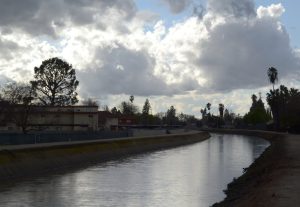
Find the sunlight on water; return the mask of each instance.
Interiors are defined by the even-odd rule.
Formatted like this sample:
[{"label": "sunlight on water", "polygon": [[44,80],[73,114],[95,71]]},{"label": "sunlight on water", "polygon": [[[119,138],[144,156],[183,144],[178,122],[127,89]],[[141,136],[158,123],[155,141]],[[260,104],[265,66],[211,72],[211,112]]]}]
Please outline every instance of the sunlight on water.
[{"label": "sunlight on water", "polygon": [[259,138],[231,135],[221,135],[213,134],[211,138],[203,142],[187,146],[166,150],[143,154],[114,161],[107,162],[76,172],[45,177],[0,187],[0,206],[44,206],[48,207],[57,206],[109,206],[152,207],[156,206],[163,207],[206,207],[211,205],[216,202],[221,201],[225,196],[223,192],[227,185],[233,178],[241,175],[244,168],[250,165],[265,149],[269,145],[267,141]]}]

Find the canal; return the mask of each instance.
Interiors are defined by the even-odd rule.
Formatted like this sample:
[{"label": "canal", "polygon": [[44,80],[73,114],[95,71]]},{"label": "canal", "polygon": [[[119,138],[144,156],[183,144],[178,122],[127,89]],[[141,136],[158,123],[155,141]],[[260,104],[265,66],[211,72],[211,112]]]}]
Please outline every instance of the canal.
[{"label": "canal", "polygon": [[41,177],[20,182],[0,185],[0,206],[49,207],[59,207],[100,206],[110,207],[114,206],[143,207],[149,206],[150,207],[206,207],[224,199],[225,195],[223,192],[227,185],[234,177],[238,177],[243,173],[243,168],[247,167],[269,146],[268,142],[260,138],[251,137],[236,135],[228,135],[212,134],[211,138],[207,140],[196,144],[142,154],[121,159],[102,163],[87,168],[72,172]]}]

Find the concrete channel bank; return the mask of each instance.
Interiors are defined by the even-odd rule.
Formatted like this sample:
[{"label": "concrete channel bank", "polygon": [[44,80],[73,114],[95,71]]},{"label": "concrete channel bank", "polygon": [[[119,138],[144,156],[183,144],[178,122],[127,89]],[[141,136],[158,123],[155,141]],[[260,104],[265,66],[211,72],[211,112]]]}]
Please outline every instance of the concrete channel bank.
[{"label": "concrete channel bank", "polygon": [[9,146],[0,146],[0,181],[5,181],[16,178],[22,178],[31,177],[48,173],[64,168],[76,168],[76,166],[86,165],[88,163],[92,164],[99,162],[118,158],[133,154],[143,153],[144,152],[190,144],[202,141],[209,138],[210,136],[208,132],[188,132],[183,134],[174,134],[157,136],[122,138],[106,140],[86,141],[75,142],[53,143],[31,145]]},{"label": "concrete channel bank", "polygon": [[237,207],[241,206],[246,207],[257,207],[270,206],[274,207],[283,206],[299,206],[300,202],[300,139],[299,135],[261,131],[233,130],[209,130],[209,132],[216,133],[236,134],[260,137],[270,141],[271,144],[265,151],[249,168],[245,169],[245,173],[228,185],[228,188],[224,191],[227,196],[224,201],[213,205],[214,207],[233,206]]}]

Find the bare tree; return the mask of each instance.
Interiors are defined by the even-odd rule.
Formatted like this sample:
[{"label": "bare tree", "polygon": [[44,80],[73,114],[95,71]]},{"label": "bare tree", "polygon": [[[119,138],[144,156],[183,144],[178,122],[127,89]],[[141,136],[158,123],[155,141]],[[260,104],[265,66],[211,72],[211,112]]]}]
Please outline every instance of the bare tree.
[{"label": "bare tree", "polygon": [[83,106],[84,105],[91,106],[99,106],[100,105],[98,101],[93,100],[92,98],[88,98],[88,99],[82,101]]},{"label": "bare tree", "polygon": [[27,133],[28,123],[33,101],[35,96],[35,93],[31,86],[26,84],[12,82],[14,83],[9,83],[4,86],[1,91],[1,96],[5,104],[5,118],[7,122],[11,121],[13,122],[18,126],[22,128],[23,133]]}]

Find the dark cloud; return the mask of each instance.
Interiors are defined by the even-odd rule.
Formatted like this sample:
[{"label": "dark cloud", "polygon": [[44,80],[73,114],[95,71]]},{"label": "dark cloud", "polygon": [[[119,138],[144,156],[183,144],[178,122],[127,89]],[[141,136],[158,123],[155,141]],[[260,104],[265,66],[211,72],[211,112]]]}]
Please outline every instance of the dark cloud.
[{"label": "dark cloud", "polygon": [[0,36],[0,58],[9,59],[13,58],[14,56],[14,52],[19,49],[20,49],[20,46],[16,43],[12,41],[8,40],[3,40]]},{"label": "dark cloud", "polygon": [[280,78],[284,78],[291,74],[295,73],[299,67],[299,63],[294,51],[290,46],[289,36],[283,27],[280,31],[276,20],[268,18],[266,19],[256,19],[251,22],[237,21],[228,22],[218,26],[210,32],[210,38],[206,41],[202,42],[200,47],[203,52],[200,58],[195,60],[197,65],[204,71],[208,82],[208,87],[217,91],[227,91],[244,88],[256,88],[268,85],[267,73],[267,69],[272,66],[277,68],[280,72]]},{"label": "dark cloud", "polygon": [[83,71],[79,71],[78,76],[81,82],[81,91],[88,91],[92,94],[132,94],[144,96],[153,95],[170,95],[177,92],[173,87],[168,87],[163,80],[153,75],[153,69],[155,65],[155,59],[151,58],[146,51],[138,51],[129,49],[119,44],[117,47],[107,47],[99,49],[95,54],[95,60],[100,60],[103,62],[99,65],[90,65],[89,69]]},{"label": "dark cloud", "polygon": [[[194,13],[202,18],[188,18],[170,28],[157,25],[154,29],[144,33],[145,26],[152,27],[145,22],[151,22],[155,18],[152,14],[140,13],[136,11],[134,0],[27,0],[25,5],[24,0],[2,0],[0,4],[0,29],[2,37],[0,37],[0,60],[11,59],[3,63],[0,73],[5,74],[5,70],[23,77],[29,75],[24,71],[12,68],[20,68],[32,61],[32,56],[43,58],[57,51],[64,50],[63,55],[76,55],[75,64],[80,65],[81,70],[77,72],[80,83],[81,95],[84,91],[91,96],[97,96],[109,94],[133,94],[143,96],[180,94],[193,90],[207,94],[211,92],[229,91],[244,88],[256,88],[269,84],[266,74],[267,69],[272,66],[278,68],[281,78],[286,78],[296,73],[299,66],[299,60],[290,44],[289,36],[284,27],[279,24],[278,19],[281,13],[275,18],[266,13],[267,17],[256,15],[254,0],[208,0],[206,9],[200,6]],[[25,49],[20,49],[17,40],[24,32],[33,35],[40,35],[45,34],[55,37],[60,28],[79,26],[75,32],[59,38],[66,43],[61,45],[54,41],[41,42],[49,38],[30,36],[34,41],[23,39]],[[172,12],[177,13],[182,11],[191,4],[191,0],[162,0],[170,6]],[[81,29],[90,31],[90,35],[82,34]],[[215,21],[220,16],[224,17],[222,21]],[[5,39],[5,35],[12,36],[11,40]],[[37,51],[34,55],[27,51]],[[19,36],[13,37],[17,30]],[[22,64],[11,65],[18,61]]]},{"label": "dark cloud", "polygon": [[192,2],[192,0],[163,0],[163,2],[167,4],[170,9],[173,13],[179,13],[181,12],[189,6]]},{"label": "dark cloud", "polygon": [[55,28],[56,26],[63,27],[68,23],[72,25],[84,25],[94,23],[102,20],[95,17],[102,15],[108,10],[113,8],[123,15],[125,20],[131,18],[136,13],[136,7],[133,0],[50,0],[52,1],[44,0],[2,0],[0,3],[0,28],[8,27],[12,29],[21,29],[26,32],[33,35],[39,35],[44,34],[53,36],[57,35]]},{"label": "dark cloud", "polygon": [[256,14],[255,8],[255,4],[253,0],[208,0],[207,9],[211,11],[215,14],[218,14],[227,16],[244,17],[248,17],[255,16]]}]

